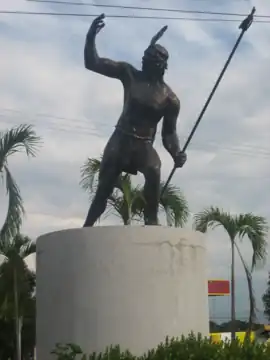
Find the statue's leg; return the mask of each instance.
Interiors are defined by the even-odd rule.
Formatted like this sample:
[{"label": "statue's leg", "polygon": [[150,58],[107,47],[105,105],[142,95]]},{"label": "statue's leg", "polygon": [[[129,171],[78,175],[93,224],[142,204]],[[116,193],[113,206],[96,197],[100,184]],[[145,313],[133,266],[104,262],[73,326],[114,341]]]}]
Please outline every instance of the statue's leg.
[{"label": "statue's leg", "polygon": [[[144,211],[144,219],[145,225],[158,225],[158,210],[159,206],[160,184],[160,176],[161,162],[159,157],[156,151],[153,147],[151,143],[145,143],[145,144],[139,152],[141,153],[141,158],[143,162],[140,170],[143,174],[145,178],[144,196],[146,203]],[[143,153],[140,151],[143,150]]]},{"label": "statue's leg", "polygon": [[93,200],[88,212],[87,217],[83,226],[88,227],[93,226],[98,219],[99,219],[106,209],[107,201],[109,197],[112,193],[117,180],[121,172],[122,171],[118,171],[115,167],[112,166],[108,168],[105,168],[99,178],[99,182],[96,193]]},{"label": "statue's leg", "polygon": [[113,135],[109,141],[105,149],[102,160],[99,175],[99,181],[96,193],[93,200],[87,215],[87,217],[83,226],[88,227],[93,226],[95,222],[99,219],[106,209],[107,201],[109,197],[113,191],[119,176],[121,173],[121,153],[119,153],[119,143],[117,137]]}]

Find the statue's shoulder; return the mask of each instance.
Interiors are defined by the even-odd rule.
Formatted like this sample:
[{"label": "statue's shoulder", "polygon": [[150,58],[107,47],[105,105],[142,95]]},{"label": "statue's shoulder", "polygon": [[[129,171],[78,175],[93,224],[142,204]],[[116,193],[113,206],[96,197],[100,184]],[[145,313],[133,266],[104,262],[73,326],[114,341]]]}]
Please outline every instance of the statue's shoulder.
[{"label": "statue's shoulder", "polygon": [[180,104],[180,100],[176,94],[171,88],[169,85],[164,82],[164,85],[166,90],[169,103],[174,105],[179,106]]},{"label": "statue's shoulder", "polygon": [[131,73],[138,73],[141,72],[137,69],[131,64],[127,62],[123,61],[119,62],[125,70]]},{"label": "statue's shoulder", "polygon": [[120,65],[122,81],[124,85],[129,83],[138,77],[139,70],[137,69],[131,64],[127,62],[123,61],[117,63]]}]

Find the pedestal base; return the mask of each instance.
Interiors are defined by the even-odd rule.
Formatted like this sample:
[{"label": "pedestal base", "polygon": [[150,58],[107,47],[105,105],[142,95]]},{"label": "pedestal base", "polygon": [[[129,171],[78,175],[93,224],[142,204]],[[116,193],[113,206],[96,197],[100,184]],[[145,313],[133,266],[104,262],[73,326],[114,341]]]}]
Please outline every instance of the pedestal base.
[{"label": "pedestal base", "polygon": [[79,344],[85,352],[102,351],[106,346],[120,344],[121,348],[130,350],[135,354],[140,354],[164,340],[166,336],[181,336],[192,331],[208,335],[209,328],[205,238],[202,234],[177,228],[156,226],[142,227],[107,226],[67,230],[51,233],[40,237],[37,241],[37,360],[49,360],[51,351],[57,342],[65,343],[69,342]]}]

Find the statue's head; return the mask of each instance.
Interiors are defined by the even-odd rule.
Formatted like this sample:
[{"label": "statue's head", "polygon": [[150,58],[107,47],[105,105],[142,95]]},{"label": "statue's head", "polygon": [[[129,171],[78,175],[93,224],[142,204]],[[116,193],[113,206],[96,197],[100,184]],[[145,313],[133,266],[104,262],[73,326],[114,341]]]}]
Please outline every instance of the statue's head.
[{"label": "statue's head", "polygon": [[167,29],[167,26],[165,26],[153,37],[150,44],[146,50],[145,49],[144,55],[142,59],[142,70],[154,76],[161,77],[163,76],[167,67],[169,55],[167,50],[162,46],[156,43]]}]

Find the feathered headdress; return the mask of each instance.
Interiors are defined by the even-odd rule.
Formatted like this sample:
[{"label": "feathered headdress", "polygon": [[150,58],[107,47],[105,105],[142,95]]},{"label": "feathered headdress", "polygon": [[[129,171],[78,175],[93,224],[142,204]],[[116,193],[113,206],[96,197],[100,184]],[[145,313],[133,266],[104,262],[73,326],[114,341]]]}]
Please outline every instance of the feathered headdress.
[{"label": "feathered headdress", "polygon": [[147,49],[146,49],[144,54],[145,58],[151,59],[162,64],[164,64],[163,66],[167,67],[166,63],[168,59],[169,55],[167,50],[162,46],[158,44],[156,44],[158,40],[162,37],[166,30],[167,30],[168,26],[165,26],[155,34],[151,40],[151,41]]},{"label": "feathered headdress", "polygon": [[158,33],[157,31],[157,33],[152,39],[150,43],[150,46],[152,46],[156,44],[158,40],[162,37],[166,30],[167,30],[168,26],[167,25],[163,27],[162,28]]}]

